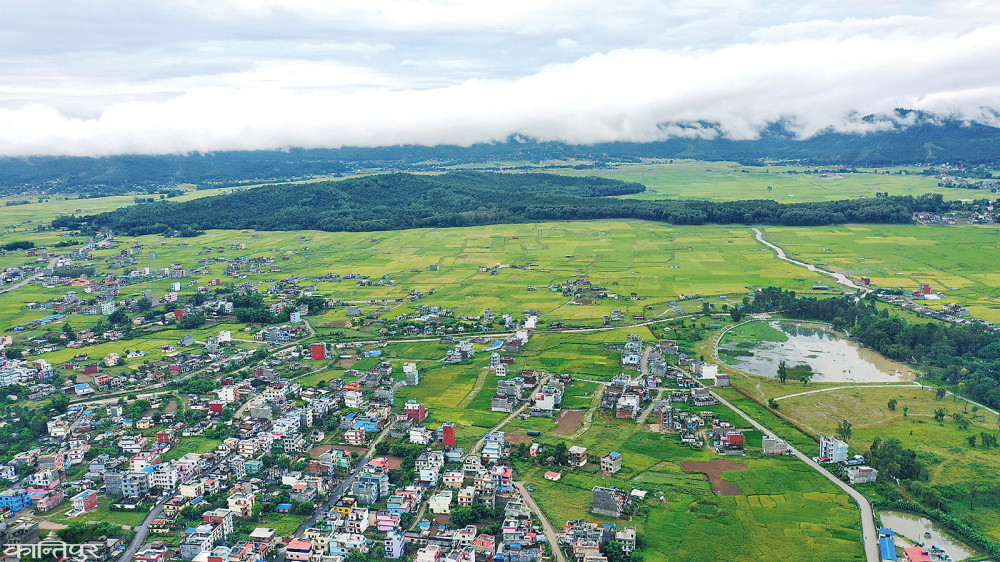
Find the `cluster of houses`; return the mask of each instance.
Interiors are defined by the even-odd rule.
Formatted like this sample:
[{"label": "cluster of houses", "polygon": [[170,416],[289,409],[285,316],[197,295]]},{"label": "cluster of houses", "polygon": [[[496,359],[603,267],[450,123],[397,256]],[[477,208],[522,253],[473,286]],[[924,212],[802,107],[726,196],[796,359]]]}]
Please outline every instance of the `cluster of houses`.
[{"label": "cluster of houses", "polygon": [[[607,558],[603,554],[605,549],[611,541],[617,541],[621,546],[621,553],[629,555],[636,549],[636,530],[635,526],[619,528],[614,524],[600,524],[588,522],[584,520],[567,521],[563,530],[559,537],[560,541],[568,546],[575,561],[584,562],[607,562]],[[614,490],[608,489],[595,490],[595,498],[598,493],[602,495],[602,504],[607,503],[614,509],[619,504],[615,498],[605,499],[613,495]]]},{"label": "cluster of houses", "polygon": [[497,381],[495,396],[491,399],[491,411],[511,413],[531,402],[528,415],[542,417],[553,417],[561,407],[566,384],[571,381],[570,375],[551,376],[531,370],[524,370],[517,376],[504,379]]}]

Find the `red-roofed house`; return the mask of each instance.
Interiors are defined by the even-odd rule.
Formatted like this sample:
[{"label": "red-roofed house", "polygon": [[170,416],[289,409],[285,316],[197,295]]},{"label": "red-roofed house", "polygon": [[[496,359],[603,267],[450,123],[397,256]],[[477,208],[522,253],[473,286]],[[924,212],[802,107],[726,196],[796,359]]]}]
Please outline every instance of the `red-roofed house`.
[{"label": "red-roofed house", "polygon": [[288,544],[286,548],[286,559],[302,562],[305,562],[309,560],[312,554],[313,542],[298,540],[300,539],[292,539]]},{"label": "red-roofed house", "polygon": [[921,547],[910,547],[904,549],[905,560],[909,562],[933,562],[928,549]]}]

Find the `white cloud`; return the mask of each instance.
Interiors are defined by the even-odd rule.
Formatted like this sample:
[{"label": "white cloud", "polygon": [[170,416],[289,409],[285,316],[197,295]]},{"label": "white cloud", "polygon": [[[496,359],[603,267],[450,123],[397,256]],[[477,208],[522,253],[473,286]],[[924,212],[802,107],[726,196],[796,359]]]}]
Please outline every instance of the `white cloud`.
[{"label": "white cloud", "polygon": [[[630,0],[626,7],[588,0],[574,10],[559,2],[502,3],[484,15],[482,3],[402,0],[323,2],[257,0],[205,2],[179,0],[163,12],[164,26],[118,36],[112,43],[86,42],[87,34],[52,47],[40,39],[35,46],[20,44],[0,61],[0,155],[153,153],[357,145],[469,143],[504,139],[513,134],[580,143],[622,140],[643,141],[713,132],[670,124],[714,121],[731,138],[752,138],[769,122],[784,118],[804,137],[829,127],[858,132],[891,126],[888,121],[860,122],[857,116],[905,107],[994,122],[996,114],[983,108],[1000,108],[1000,31],[992,4],[962,3],[941,6],[878,4],[847,0],[830,9],[827,4],[683,1],[670,3]],[[136,7],[111,0],[96,7],[95,27],[117,25],[104,14]],[[573,36],[597,52],[575,59],[581,48]]]}]

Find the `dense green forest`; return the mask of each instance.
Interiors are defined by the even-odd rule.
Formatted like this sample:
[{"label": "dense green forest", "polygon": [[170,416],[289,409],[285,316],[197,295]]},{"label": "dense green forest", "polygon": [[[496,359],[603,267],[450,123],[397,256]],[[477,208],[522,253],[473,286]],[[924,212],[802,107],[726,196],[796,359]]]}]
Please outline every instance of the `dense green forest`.
[{"label": "dense green forest", "polygon": [[310,184],[268,186],[180,203],[161,201],[131,206],[96,215],[62,217],[52,222],[55,227],[92,231],[103,228],[130,235],[168,233],[190,236],[207,229],[374,231],[430,227],[449,227],[544,221],[625,218],[651,220],[683,225],[728,224],[824,225],[847,223],[910,223],[913,211],[939,211],[946,207],[941,196],[893,197],[784,205],[770,200],[724,202],[618,199],[609,196],[643,192],[643,185],[602,178],[578,178],[545,174],[506,174],[490,172],[455,172],[442,175],[389,174]]},{"label": "dense green forest", "polygon": [[961,388],[966,395],[991,407],[1000,407],[1000,335],[984,325],[974,324],[954,326],[936,322],[912,323],[898,316],[891,315],[886,308],[879,309],[873,296],[856,301],[853,296],[820,299],[812,297],[799,297],[793,292],[770,287],[759,292],[745,303],[750,312],[777,310],[790,317],[832,322],[836,329],[846,328],[857,341],[890,358],[916,365],[933,379]]},{"label": "dense green forest", "polygon": [[58,157],[0,158],[0,195],[36,191],[98,195],[142,191],[155,192],[184,183],[207,187],[232,186],[284,181],[375,168],[403,171],[436,171],[452,165],[502,161],[536,161],[558,159],[582,159],[594,161],[598,166],[609,162],[634,162],[642,158],[682,158],[715,161],[736,161],[748,165],[779,161],[809,165],[878,166],[945,163],[995,166],[1000,164],[1000,128],[899,110],[896,118],[916,118],[913,125],[864,134],[825,132],[799,140],[784,123],[773,123],[755,140],[730,140],[724,137],[716,124],[698,123],[699,129],[717,133],[714,138],[676,138],[646,143],[619,142],[578,145],[511,138],[506,141],[465,146],[442,145],[436,146],[347,147],[334,149],[300,149],[177,155],[124,155],[95,158]]}]

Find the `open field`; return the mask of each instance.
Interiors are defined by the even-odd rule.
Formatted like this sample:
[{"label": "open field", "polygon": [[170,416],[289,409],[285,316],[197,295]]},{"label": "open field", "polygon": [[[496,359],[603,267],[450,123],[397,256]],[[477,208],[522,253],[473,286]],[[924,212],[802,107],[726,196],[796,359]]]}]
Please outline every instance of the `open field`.
[{"label": "open field", "polygon": [[996,273],[994,253],[986,250],[995,247],[1000,239],[1000,225],[967,225],[960,228],[944,226],[921,226],[849,225],[836,227],[782,228],[770,227],[765,229],[765,237],[802,261],[828,264],[825,268],[848,273],[855,277],[870,276],[874,285],[887,288],[898,287],[908,290],[918,289],[921,283],[929,283],[934,291],[943,292],[942,300],[924,303],[939,310],[943,304],[954,302],[968,307],[973,316],[1000,323],[1000,274]]},{"label": "open field", "polygon": [[63,503],[50,514],[46,515],[45,518],[56,523],[68,524],[74,522],[100,521],[125,526],[131,528],[140,523],[149,513],[144,511],[113,511],[109,509],[111,501],[107,496],[101,495],[96,509],[73,518],[68,518],[64,515],[72,508],[69,502]]},{"label": "open field", "polygon": [[876,174],[867,169],[857,173],[840,173],[840,177],[822,178],[817,174],[803,173],[817,168],[789,166],[748,167],[732,162],[708,162],[688,160],[657,160],[636,164],[620,164],[613,168],[586,170],[538,169],[558,174],[586,176],[592,175],[642,183],[648,187],[648,192],[626,197],[649,199],[705,199],[721,201],[752,199],[772,199],[782,203],[821,201],[866,197],[874,197],[876,192],[888,192],[892,195],[920,195],[924,193],[941,193],[948,199],[971,199],[981,196],[982,191],[937,187],[938,179],[916,175]]}]

